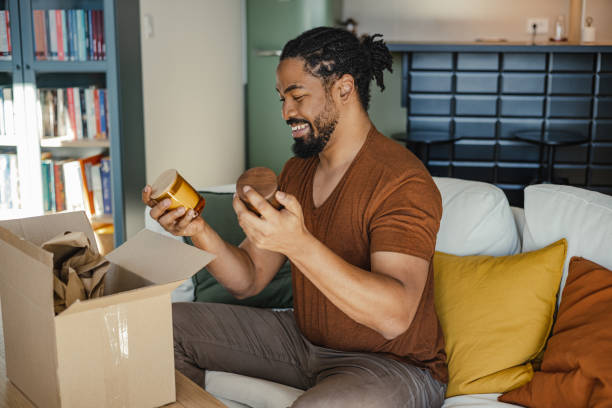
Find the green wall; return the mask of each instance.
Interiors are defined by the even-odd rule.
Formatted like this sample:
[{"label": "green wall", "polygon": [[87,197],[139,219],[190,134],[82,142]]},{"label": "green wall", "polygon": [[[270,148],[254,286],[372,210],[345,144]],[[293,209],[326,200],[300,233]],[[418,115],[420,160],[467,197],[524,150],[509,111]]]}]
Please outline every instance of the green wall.
[{"label": "green wall", "polygon": [[401,60],[401,54],[393,53],[393,74],[385,70],[384,77],[385,91],[381,92],[374,80],[371,84],[371,97],[369,111],[370,118],[380,132],[389,137],[394,133],[405,132],[407,115],[406,108],[401,106],[401,77],[402,73]]}]

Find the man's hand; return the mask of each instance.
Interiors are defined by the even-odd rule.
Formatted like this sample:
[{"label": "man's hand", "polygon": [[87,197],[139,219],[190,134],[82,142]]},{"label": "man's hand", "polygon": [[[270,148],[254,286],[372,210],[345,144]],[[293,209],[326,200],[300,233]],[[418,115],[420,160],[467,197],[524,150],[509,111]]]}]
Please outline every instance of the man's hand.
[{"label": "man's hand", "polygon": [[237,215],[239,223],[248,238],[257,248],[280,253],[288,256],[299,247],[299,242],[309,235],[304,223],[302,208],[295,197],[283,192],[276,192],[276,200],[285,207],[281,210],[277,210],[269,204],[267,200],[249,186],[245,186],[244,192],[251,204],[261,214],[261,218],[250,211],[236,194],[233,200],[233,207]]},{"label": "man's hand", "polygon": [[151,207],[150,216],[157,221],[167,231],[176,236],[193,236],[202,232],[205,230],[206,224],[204,220],[195,214],[194,210],[190,209],[187,211],[183,206],[170,211],[166,211],[170,205],[170,199],[163,200],[159,203],[151,198],[151,187],[147,184],[142,192],[142,201],[147,205]]}]

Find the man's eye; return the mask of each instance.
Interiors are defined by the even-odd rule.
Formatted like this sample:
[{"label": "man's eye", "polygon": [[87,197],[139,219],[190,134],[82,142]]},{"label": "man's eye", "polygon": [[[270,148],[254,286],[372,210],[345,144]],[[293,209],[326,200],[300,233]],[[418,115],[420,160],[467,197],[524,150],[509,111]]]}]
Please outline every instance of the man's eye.
[{"label": "man's eye", "polygon": [[297,95],[299,96],[294,96],[294,99],[297,101],[301,101],[299,100],[303,99],[304,96],[302,95]]}]

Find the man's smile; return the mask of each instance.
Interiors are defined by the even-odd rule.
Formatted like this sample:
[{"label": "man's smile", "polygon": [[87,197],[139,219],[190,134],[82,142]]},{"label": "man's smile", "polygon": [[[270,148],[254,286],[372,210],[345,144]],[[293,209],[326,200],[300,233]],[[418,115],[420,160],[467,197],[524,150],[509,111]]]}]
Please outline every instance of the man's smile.
[{"label": "man's smile", "polygon": [[296,124],[291,126],[292,136],[294,138],[298,138],[306,136],[310,131],[311,129],[310,125],[307,123],[299,123],[301,124]]}]

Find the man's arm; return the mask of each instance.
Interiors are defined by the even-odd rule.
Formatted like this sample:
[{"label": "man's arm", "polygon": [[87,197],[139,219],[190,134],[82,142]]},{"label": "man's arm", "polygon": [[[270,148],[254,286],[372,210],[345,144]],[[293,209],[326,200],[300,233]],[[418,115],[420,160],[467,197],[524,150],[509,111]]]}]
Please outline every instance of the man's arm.
[{"label": "man's arm", "polygon": [[150,198],[151,191],[150,186],[146,186],[142,194],[142,201],[151,207],[150,216],[157,221],[167,231],[177,236],[190,236],[195,246],[218,256],[207,266],[207,270],[234,296],[238,298],[244,298],[256,295],[267,286],[286,260],[286,256],[279,253],[257,248],[251,244],[247,237],[238,248],[226,242],[200,217],[195,215],[193,210],[186,211],[182,207],[168,212],[169,199],[158,203]]},{"label": "man's arm", "polygon": [[286,207],[279,212],[272,207],[258,194],[251,190],[246,193],[251,202],[263,216],[260,218],[251,213],[239,203],[235,207],[242,227],[254,246],[285,254],[327,298],[352,319],[376,331],[389,340],[398,336],[408,329],[416,313],[428,275],[429,262],[418,257],[394,252],[376,252],[371,255],[371,271],[367,271],[350,264],[337,255],[314,237],[305,227],[301,207],[293,195],[277,193],[277,200]]}]

